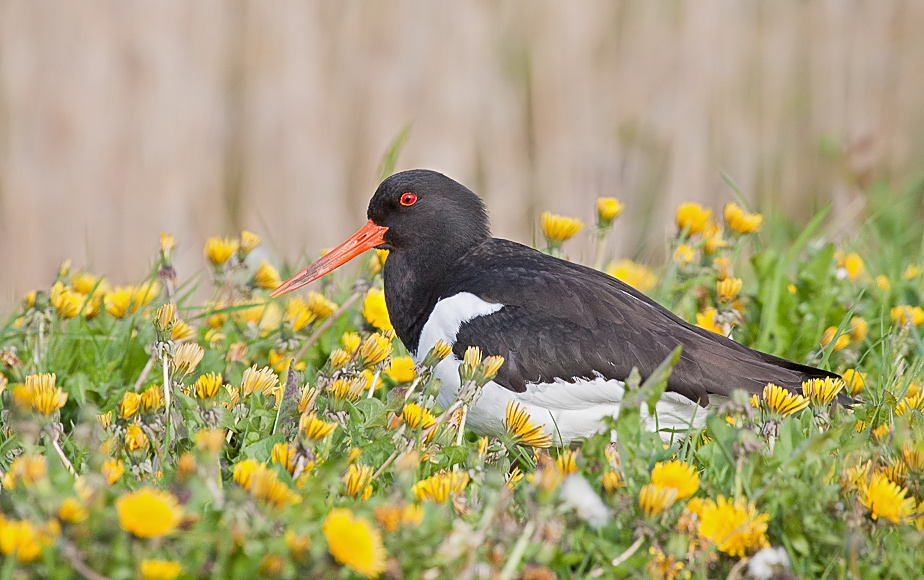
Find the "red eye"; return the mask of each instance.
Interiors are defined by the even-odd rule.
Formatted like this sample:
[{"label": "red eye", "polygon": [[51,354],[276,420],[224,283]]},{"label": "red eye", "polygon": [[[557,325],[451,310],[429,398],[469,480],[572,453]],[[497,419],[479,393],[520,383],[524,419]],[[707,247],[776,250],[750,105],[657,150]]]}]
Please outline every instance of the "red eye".
[{"label": "red eye", "polygon": [[400,199],[400,203],[405,206],[410,206],[417,202],[417,198],[416,194],[409,192],[402,194]]}]

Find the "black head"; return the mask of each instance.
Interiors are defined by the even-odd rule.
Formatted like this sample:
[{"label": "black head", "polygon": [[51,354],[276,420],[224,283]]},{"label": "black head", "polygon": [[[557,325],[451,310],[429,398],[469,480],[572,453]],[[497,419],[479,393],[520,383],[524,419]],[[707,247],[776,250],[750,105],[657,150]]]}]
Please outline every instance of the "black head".
[{"label": "black head", "polygon": [[369,204],[367,216],[374,224],[388,228],[384,235],[384,244],[378,247],[399,253],[420,251],[431,252],[438,247],[445,253],[460,253],[489,236],[489,226],[485,206],[479,197],[466,187],[438,172],[427,170],[411,170],[391,175],[380,184]]}]

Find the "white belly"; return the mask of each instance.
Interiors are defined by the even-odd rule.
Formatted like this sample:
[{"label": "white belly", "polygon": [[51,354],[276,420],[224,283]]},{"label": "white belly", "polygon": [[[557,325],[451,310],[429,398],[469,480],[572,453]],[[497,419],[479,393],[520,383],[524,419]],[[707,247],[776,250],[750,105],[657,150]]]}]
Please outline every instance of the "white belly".
[{"label": "white belly", "polygon": [[[525,393],[515,393],[493,382],[486,383],[479,398],[468,412],[466,425],[479,435],[500,436],[504,431],[505,411],[508,401],[515,401],[524,407],[534,422],[541,425],[557,444],[564,445],[586,438],[605,429],[604,418],[617,416],[624,393],[624,383],[599,377],[594,379],[557,379],[550,383],[528,384]],[[439,339],[453,344],[461,324],[476,317],[491,314],[501,309],[503,305],[489,303],[470,293],[461,293],[438,301],[422,331],[417,352],[411,354],[418,363]],[[705,421],[706,411],[695,402],[675,393],[667,392],[657,404],[655,415],[651,416],[643,404],[641,412],[646,429],[659,432],[663,440],[668,441],[677,437],[677,432],[701,428]],[[443,408],[447,408],[455,401],[460,384],[458,369],[462,361],[451,354],[436,366],[434,373],[443,383],[436,399]]]}]

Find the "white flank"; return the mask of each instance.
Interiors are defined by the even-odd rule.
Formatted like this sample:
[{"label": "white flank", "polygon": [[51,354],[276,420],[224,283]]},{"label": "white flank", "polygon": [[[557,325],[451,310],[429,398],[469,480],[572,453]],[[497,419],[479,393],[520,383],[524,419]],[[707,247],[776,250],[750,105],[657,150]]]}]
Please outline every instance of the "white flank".
[{"label": "white flank", "polygon": [[[480,396],[468,413],[466,425],[479,435],[500,436],[504,431],[503,425],[507,403],[514,400],[524,407],[534,422],[541,425],[557,444],[566,445],[573,441],[582,440],[605,429],[604,418],[617,415],[624,393],[624,382],[599,376],[593,379],[573,378],[569,380],[556,378],[553,382],[528,384],[525,393],[515,393],[492,381],[486,384]],[[492,314],[503,308],[503,304],[487,302],[470,293],[460,293],[438,301],[422,330],[417,352],[411,354],[418,363],[440,339],[454,345],[461,324],[478,317]],[[649,416],[646,405],[640,409],[646,429],[659,432],[665,442],[682,435],[687,429],[699,429],[705,423],[706,410],[693,401],[676,393],[666,392],[657,404],[655,416]],[[436,366],[434,373],[442,385],[436,399],[444,409],[455,401],[460,382],[458,370],[462,360],[451,354]]]},{"label": "white flank", "polygon": [[430,316],[422,329],[417,351],[412,354],[415,361],[422,360],[439,339],[450,344],[454,344],[459,330],[462,324],[477,317],[491,314],[501,309],[503,304],[488,302],[468,292],[464,292],[439,300],[436,304]]}]

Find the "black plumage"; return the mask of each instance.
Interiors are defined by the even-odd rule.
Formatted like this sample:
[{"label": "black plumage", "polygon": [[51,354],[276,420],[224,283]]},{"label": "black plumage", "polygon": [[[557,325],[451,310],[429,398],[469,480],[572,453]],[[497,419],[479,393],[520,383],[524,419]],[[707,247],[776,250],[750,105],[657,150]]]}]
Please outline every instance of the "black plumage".
[{"label": "black plumage", "polygon": [[[769,382],[797,390],[805,379],[838,375],[747,348],[727,338],[687,323],[643,294],[607,274],[546,255],[514,242],[490,237],[485,206],[473,192],[445,176],[432,171],[414,170],[393,175],[381,184],[369,205],[368,218],[377,225],[387,227],[381,247],[391,250],[384,268],[386,303],[397,334],[411,352],[416,351],[424,325],[439,300],[466,291],[488,302],[502,304],[500,311],[462,323],[452,350],[460,358],[468,346],[478,346],[486,353],[506,357],[495,382],[515,392],[524,392],[527,384],[575,377],[625,379],[635,366],[644,378],[680,344],[683,353],[669,380],[667,389],[705,405],[711,395],[727,396],[734,388],[757,393]],[[401,203],[401,196],[411,191],[417,198],[409,207]]]}]

